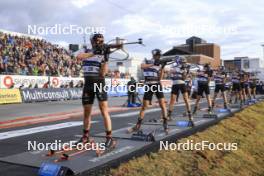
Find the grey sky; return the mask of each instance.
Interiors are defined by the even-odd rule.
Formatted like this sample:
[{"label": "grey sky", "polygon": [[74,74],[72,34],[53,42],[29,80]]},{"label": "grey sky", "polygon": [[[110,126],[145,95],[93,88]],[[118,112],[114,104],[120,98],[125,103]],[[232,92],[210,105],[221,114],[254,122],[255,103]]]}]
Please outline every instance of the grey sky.
[{"label": "grey sky", "polygon": [[[132,1],[126,0],[103,0],[99,1],[91,0],[15,0],[1,1],[0,2],[0,28],[12,31],[26,33],[28,32],[28,25],[47,26],[53,26],[60,23],[64,26],[74,25],[95,27],[93,26],[101,26],[105,28],[106,34],[106,39],[109,40],[117,36],[123,37],[132,41],[142,37],[147,45],[146,47],[128,47],[131,55],[148,57],[151,49],[156,48],[160,48],[164,50],[170,49],[172,46],[184,43],[186,38],[195,35],[203,38],[209,42],[217,43],[221,46],[223,59],[230,59],[237,56],[263,57],[260,44],[264,43],[264,35],[263,31],[264,23],[264,2],[257,0],[248,1],[244,0],[238,1],[237,0],[231,1],[223,0],[218,2],[211,0],[187,0],[183,1],[177,0],[136,0]],[[83,35],[49,35],[42,36],[50,41],[61,44],[74,43],[82,43]]]}]

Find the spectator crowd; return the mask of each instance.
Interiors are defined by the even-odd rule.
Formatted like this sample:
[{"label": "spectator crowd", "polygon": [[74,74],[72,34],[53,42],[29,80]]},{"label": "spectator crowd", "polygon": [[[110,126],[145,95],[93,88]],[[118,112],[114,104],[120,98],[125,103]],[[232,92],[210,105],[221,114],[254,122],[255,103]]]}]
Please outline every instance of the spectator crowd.
[{"label": "spectator crowd", "polygon": [[30,37],[18,36],[13,35],[0,32],[0,74],[15,74],[22,75],[45,76],[67,76],[76,77],[80,76],[81,64],[70,52],[63,48],[61,48],[57,45],[54,45],[44,40]]}]

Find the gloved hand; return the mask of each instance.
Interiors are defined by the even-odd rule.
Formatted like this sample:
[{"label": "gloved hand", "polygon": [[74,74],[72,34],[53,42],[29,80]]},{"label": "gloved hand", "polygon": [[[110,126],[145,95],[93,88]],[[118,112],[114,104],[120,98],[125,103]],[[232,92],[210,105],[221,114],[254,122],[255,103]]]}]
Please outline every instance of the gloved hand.
[{"label": "gloved hand", "polygon": [[160,64],[160,60],[158,59],[157,58],[154,62],[155,67],[156,66],[159,66]]},{"label": "gloved hand", "polygon": [[93,48],[93,54],[98,55],[103,55],[104,53],[104,49],[101,47],[97,46]]},{"label": "gloved hand", "polygon": [[109,61],[110,47],[105,46],[104,49],[103,53],[104,51],[104,62],[108,62]]}]

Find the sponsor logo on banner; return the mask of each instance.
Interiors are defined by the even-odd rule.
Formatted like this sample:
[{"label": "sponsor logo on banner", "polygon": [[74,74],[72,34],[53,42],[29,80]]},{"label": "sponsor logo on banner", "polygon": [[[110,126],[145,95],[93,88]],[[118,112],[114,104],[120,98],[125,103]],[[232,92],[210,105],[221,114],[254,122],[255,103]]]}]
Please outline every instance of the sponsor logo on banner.
[{"label": "sponsor logo on banner", "polygon": [[0,75],[1,79],[0,88],[8,88],[12,85],[14,84],[15,88],[19,88],[20,86],[24,85],[24,87],[29,87],[27,86],[32,85],[33,88],[37,83],[38,87],[41,87],[49,80],[48,77],[44,76],[31,76],[13,75]]},{"label": "sponsor logo on banner", "polygon": [[45,101],[66,100],[64,99],[80,99],[82,96],[82,89],[80,88],[66,88],[68,89],[60,88],[51,88],[49,89],[25,89],[21,90],[21,94],[22,96],[23,102]]},{"label": "sponsor logo on banner", "polygon": [[[18,88],[23,85],[25,85],[22,87],[26,88],[30,85],[34,88],[37,83],[38,88],[42,88],[44,84],[48,82],[50,79],[50,83],[52,87],[56,88],[60,88],[61,85],[69,85],[70,82],[73,81],[73,85],[76,86],[80,81],[84,81],[84,79],[82,78],[61,77],[57,77],[39,76],[33,76],[13,75],[0,75],[0,88],[8,88],[14,84],[15,89],[16,88]],[[114,79],[106,78],[105,81],[107,86],[125,86],[129,80],[130,79]]]},{"label": "sponsor logo on banner", "polygon": [[10,76],[5,76],[3,79],[3,83],[6,88],[10,88],[14,83],[12,77]]},{"label": "sponsor logo on banner", "polygon": [[78,78],[62,77],[50,77],[51,83],[52,85],[51,86],[55,88],[58,88],[62,85],[67,85],[65,84],[69,85],[69,84],[72,80],[73,82],[74,87],[76,85],[81,81],[85,81],[84,80],[83,78]]},{"label": "sponsor logo on banner", "polygon": [[68,89],[68,90],[70,94],[71,99],[81,99],[82,97],[82,91],[83,93],[82,89],[78,88],[71,88],[73,89]]},{"label": "sponsor logo on banner", "polygon": [[107,78],[105,79],[106,85],[113,86],[123,86],[127,85],[127,84],[129,80],[130,79],[118,79],[114,78],[110,79],[111,78]]},{"label": "sponsor logo on banner", "polygon": [[56,77],[52,77],[52,82],[51,80],[52,86],[57,87],[59,86],[59,79]]},{"label": "sponsor logo on banner", "polygon": [[22,102],[20,93],[19,89],[0,89],[0,104],[13,103],[20,103]]},{"label": "sponsor logo on banner", "polygon": [[59,89],[25,89],[21,90],[22,94],[23,102],[41,101],[50,101],[55,100],[70,99],[69,92],[65,89],[61,89],[57,88]]}]

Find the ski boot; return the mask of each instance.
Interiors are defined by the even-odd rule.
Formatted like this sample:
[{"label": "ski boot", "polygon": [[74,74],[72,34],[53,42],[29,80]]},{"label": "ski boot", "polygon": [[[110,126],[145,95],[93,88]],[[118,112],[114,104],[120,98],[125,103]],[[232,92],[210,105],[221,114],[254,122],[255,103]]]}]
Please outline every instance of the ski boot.
[{"label": "ski boot", "polygon": [[112,138],[113,137],[107,135],[106,138],[106,140],[104,144],[105,144],[105,148],[104,150],[100,149],[99,148],[96,152],[96,155],[99,157],[107,153],[113,151],[111,150],[115,149],[117,142],[117,141]]},{"label": "ski boot", "polygon": [[166,134],[167,136],[169,132],[168,122],[167,124],[168,119],[167,118],[163,118],[163,127]]},{"label": "ski boot", "polygon": [[228,109],[227,103],[224,103],[224,109]]},{"label": "ski boot", "polygon": [[90,143],[91,142],[89,136],[89,130],[83,130],[83,136],[74,144],[76,145],[82,143],[83,144]]},{"label": "ski boot", "polygon": [[195,106],[192,114],[195,115],[196,115],[197,111],[198,107],[197,109],[197,106]]},{"label": "ski boot", "polygon": [[194,127],[194,124],[191,112],[188,112],[189,121],[188,122],[188,126],[190,127]]},{"label": "ski boot", "polygon": [[115,148],[116,144],[116,140],[115,140],[111,137],[108,136],[107,135],[105,144],[106,150],[108,149]]},{"label": "ski boot", "polygon": [[209,115],[213,114],[213,111],[211,107],[208,107],[208,114],[211,114]]},{"label": "ski boot", "polygon": [[212,104],[212,108],[211,109],[213,110],[215,106],[215,102],[213,100]]},{"label": "ski boot", "polygon": [[172,115],[172,111],[168,110],[168,117],[167,115],[168,121],[172,121],[172,117],[171,117]]},{"label": "ski boot", "polygon": [[127,132],[128,133],[136,132],[140,130],[141,124],[143,120],[144,119],[142,119],[139,117],[137,122],[136,125],[131,128],[128,129]]}]

